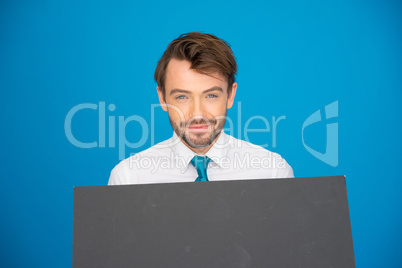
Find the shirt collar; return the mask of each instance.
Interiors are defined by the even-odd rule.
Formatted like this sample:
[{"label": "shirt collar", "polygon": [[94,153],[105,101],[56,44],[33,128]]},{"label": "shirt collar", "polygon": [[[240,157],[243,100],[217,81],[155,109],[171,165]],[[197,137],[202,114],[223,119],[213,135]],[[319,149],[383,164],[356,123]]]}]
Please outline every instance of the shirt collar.
[{"label": "shirt collar", "polygon": [[[180,139],[174,131],[171,140],[171,144],[174,155],[174,161],[176,162],[176,166],[184,173],[187,169],[189,165],[192,158],[197,154],[187,147]],[[226,158],[229,145],[229,136],[222,130],[218,138],[218,139],[205,155],[209,157],[212,161],[211,162],[212,165],[215,165],[221,168],[224,166],[224,158]]]}]

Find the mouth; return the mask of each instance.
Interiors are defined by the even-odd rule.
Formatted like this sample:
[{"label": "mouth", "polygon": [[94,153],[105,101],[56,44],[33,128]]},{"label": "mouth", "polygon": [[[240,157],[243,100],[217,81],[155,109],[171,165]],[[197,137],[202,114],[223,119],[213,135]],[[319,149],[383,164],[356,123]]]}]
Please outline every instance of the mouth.
[{"label": "mouth", "polygon": [[208,131],[209,129],[209,125],[207,124],[198,124],[194,125],[190,125],[188,128],[190,132],[195,133],[204,133]]}]

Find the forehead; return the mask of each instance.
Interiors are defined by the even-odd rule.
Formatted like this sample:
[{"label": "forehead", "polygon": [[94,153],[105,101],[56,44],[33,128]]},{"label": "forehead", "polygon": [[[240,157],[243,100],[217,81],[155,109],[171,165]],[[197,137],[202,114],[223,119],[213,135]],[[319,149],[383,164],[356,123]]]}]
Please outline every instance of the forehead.
[{"label": "forehead", "polygon": [[166,74],[165,85],[166,91],[169,91],[173,89],[181,89],[193,91],[200,91],[217,86],[221,87],[225,92],[227,89],[227,82],[225,78],[222,74],[216,72],[209,75],[202,74],[192,69],[190,69],[191,63],[187,61],[183,60],[171,59],[168,65]]}]

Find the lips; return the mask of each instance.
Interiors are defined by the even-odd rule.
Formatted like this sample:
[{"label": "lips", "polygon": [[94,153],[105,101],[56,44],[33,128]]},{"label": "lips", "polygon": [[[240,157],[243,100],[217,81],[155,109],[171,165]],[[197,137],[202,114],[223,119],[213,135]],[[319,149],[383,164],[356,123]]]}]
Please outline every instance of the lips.
[{"label": "lips", "polygon": [[202,132],[206,132],[208,130],[209,126],[208,124],[199,124],[195,125],[191,125],[188,127],[191,132],[202,133]]}]

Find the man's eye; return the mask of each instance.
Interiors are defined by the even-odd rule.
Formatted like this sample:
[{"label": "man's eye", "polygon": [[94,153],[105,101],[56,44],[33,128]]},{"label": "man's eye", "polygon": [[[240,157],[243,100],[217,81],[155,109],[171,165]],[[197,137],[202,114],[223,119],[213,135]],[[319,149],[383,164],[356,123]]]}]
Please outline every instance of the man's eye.
[{"label": "man's eye", "polygon": [[182,95],[178,96],[177,95],[176,99],[185,99],[186,97]]},{"label": "man's eye", "polygon": [[211,98],[217,98],[217,95],[214,94],[210,94],[206,97]]}]

